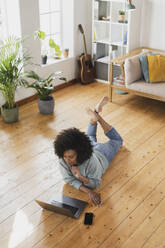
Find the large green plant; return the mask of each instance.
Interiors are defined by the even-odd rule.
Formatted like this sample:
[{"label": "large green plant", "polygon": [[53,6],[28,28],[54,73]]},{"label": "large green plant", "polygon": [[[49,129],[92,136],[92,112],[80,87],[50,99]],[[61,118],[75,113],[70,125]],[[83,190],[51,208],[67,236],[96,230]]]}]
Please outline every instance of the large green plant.
[{"label": "large green plant", "polygon": [[15,93],[18,86],[22,84],[23,79],[22,77],[23,71],[22,73],[23,67],[27,65],[30,58],[22,48],[23,39],[22,41],[22,39],[11,36],[6,40],[4,41],[2,46],[0,48],[0,91],[1,91],[5,101],[5,103],[3,106],[4,108],[11,109],[15,107]]},{"label": "large green plant", "polygon": [[26,88],[34,88],[36,90],[39,97],[39,99],[44,100],[49,100],[49,95],[54,91],[54,87],[52,83],[53,80],[57,79],[57,78],[61,80],[66,81],[66,78],[60,76],[62,72],[59,71],[57,72],[52,73],[46,78],[45,79],[40,77],[36,72],[32,71],[28,72],[23,75],[28,78],[35,80],[31,83],[25,79],[23,83]]}]

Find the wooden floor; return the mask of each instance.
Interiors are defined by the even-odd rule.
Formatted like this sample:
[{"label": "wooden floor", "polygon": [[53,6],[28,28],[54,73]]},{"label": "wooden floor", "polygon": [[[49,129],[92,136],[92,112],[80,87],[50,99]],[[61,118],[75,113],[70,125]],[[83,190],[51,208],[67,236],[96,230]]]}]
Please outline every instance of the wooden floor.
[{"label": "wooden floor", "polygon": [[[84,213],[76,220],[41,209],[35,202],[35,198],[49,199],[56,191],[84,200],[88,200],[87,195],[63,183],[58,167],[58,160],[53,151],[53,140],[61,129],[75,126],[85,131],[88,123],[88,117],[85,112],[85,106],[93,107],[103,95],[107,95],[107,85],[96,83],[86,86],[77,84],[59,91],[54,94],[56,101],[54,115],[45,116],[38,113],[37,102],[32,102],[20,107],[20,122],[11,125],[3,123],[0,118],[0,248],[12,248],[16,247],[23,248],[114,248],[165,248],[165,103],[131,95],[115,95],[113,103],[108,103],[103,110],[103,117],[117,129],[124,139],[124,145],[111,163],[108,170],[103,177],[102,183],[98,190],[102,194],[103,205],[99,208],[89,204],[85,211],[93,212],[95,216],[93,225],[89,227],[83,224]],[[99,126],[98,132],[99,140],[104,142],[105,138]]]}]

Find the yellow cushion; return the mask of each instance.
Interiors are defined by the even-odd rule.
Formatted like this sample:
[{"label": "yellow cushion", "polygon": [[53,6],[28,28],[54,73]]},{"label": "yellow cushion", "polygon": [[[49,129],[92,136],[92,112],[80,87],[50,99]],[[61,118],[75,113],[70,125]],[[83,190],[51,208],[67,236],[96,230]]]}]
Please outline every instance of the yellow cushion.
[{"label": "yellow cushion", "polygon": [[156,56],[151,55],[147,55],[148,63],[149,80],[149,82],[165,82],[165,56],[159,55],[154,55]]}]

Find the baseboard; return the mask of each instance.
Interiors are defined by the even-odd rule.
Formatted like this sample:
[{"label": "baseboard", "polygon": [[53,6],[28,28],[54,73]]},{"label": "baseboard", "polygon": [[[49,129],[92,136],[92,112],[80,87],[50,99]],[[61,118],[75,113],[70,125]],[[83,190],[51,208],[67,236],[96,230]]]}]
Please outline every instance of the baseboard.
[{"label": "baseboard", "polygon": [[[54,91],[55,92],[59,90],[70,86],[74,84],[78,83],[77,79],[74,79],[66,83],[63,83],[59,85],[55,86]],[[16,102],[17,105],[18,103],[18,107],[19,106],[23,105],[27,103],[35,100],[38,99],[38,95],[36,94],[31,96]]]}]

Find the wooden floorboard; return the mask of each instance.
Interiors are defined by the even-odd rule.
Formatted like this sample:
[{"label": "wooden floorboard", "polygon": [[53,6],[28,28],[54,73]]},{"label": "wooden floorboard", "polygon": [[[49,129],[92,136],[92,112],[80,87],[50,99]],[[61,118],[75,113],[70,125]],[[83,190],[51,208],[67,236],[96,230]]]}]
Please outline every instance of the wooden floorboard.
[{"label": "wooden floorboard", "polygon": [[[106,105],[103,111],[102,116],[117,129],[124,139],[124,145],[112,161],[102,180],[102,185],[96,190],[102,194],[103,205],[99,208],[89,204],[85,211],[93,212],[95,216],[93,225],[89,227],[83,224],[84,213],[76,220],[41,209],[35,202],[36,198],[48,199],[56,192],[61,192],[67,195],[89,201],[86,194],[64,184],[58,168],[58,158],[54,155],[53,146],[53,140],[61,129],[76,126],[85,132],[88,122],[88,117],[85,112],[85,108],[89,106],[93,108],[102,96],[108,94],[107,86],[98,82],[85,86],[78,84],[60,90],[54,93],[55,101],[55,114],[45,116],[38,113],[37,101],[27,103],[19,108],[20,116],[20,122],[12,124],[6,124],[0,119],[0,222],[0,247],[5,248],[69,248],[82,248],[86,247],[93,248],[165,248],[164,234],[165,218],[165,169],[164,165],[165,157],[164,151],[165,147],[165,103],[133,95],[120,95],[114,94],[113,102]],[[98,136],[100,141],[106,140],[102,130],[98,126]]]}]

